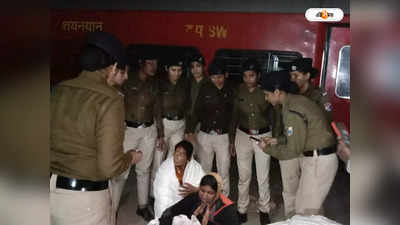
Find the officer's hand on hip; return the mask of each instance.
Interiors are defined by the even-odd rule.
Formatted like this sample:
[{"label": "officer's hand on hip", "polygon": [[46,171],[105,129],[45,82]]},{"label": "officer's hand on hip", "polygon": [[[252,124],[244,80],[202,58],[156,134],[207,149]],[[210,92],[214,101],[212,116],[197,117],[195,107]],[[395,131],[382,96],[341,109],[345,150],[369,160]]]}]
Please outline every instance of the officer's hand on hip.
[{"label": "officer's hand on hip", "polygon": [[140,151],[131,151],[132,159],[131,163],[134,164],[135,164],[141,160],[142,158],[143,153]]},{"label": "officer's hand on hip", "polygon": [[194,145],[195,144],[195,140],[194,135],[193,133],[185,133],[184,138],[186,140],[190,142]]},{"label": "officer's hand on hip", "polygon": [[185,133],[184,135],[184,139],[187,140],[190,138],[191,134],[192,133]]},{"label": "officer's hand on hip", "polygon": [[235,157],[236,155],[236,151],[234,143],[230,143],[229,146],[230,153],[232,157]]},{"label": "officer's hand on hip", "polygon": [[165,142],[163,137],[159,137],[157,140],[157,145],[156,143],[157,150],[163,152],[165,149]]}]

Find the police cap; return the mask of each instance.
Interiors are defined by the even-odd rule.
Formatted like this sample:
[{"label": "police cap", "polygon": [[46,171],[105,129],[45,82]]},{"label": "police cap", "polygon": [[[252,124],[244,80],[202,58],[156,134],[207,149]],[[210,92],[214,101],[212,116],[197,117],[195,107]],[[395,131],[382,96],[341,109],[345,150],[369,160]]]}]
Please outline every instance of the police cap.
[{"label": "police cap", "polygon": [[257,60],[256,58],[250,58],[248,59],[242,63],[241,67],[242,73],[246,71],[247,71],[251,70],[257,72],[255,73],[259,73],[260,71],[260,65]]},{"label": "police cap", "polygon": [[150,48],[141,49],[143,50],[139,51],[138,59],[141,60],[153,60],[158,59],[157,49],[156,51],[155,47],[148,47]]},{"label": "police cap", "polygon": [[189,59],[189,63],[191,64],[193,62],[197,62],[203,65],[205,65],[206,62],[204,58],[201,54],[196,54],[192,55]]},{"label": "police cap", "polygon": [[97,47],[101,49],[114,58],[119,65],[119,67],[124,67],[126,64],[126,55],[124,47],[121,41],[115,36],[113,34],[102,31],[97,31],[95,32],[90,32],[87,37],[86,43],[89,45],[92,45]]},{"label": "police cap", "polygon": [[183,60],[179,57],[174,56],[169,58],[168,58],[166,62],[167,69],[168,68],[172,66],[178,66],[183,67]]},{"label": "police cap", "polygon": [[318,70],[312,67],[312,59],[310,58],[299,58],[290,63],[289,68],[290,71],[296,71],[308,73],[309,72],[311,76],[309,77],[313,78],[318,74]]},{"label": "police cap", "polygon": [[290,76],[289,71],[285,70],[280,70],[282,71],[277,71],[271,72],[262,77],[261,82],[261,88],[267,91],[272,92],[276,90],[277,89],[282,90],[289,93],[293,93],[293,88],[292,83],[290,80]]},{"label": "police cap", "polygon": [[213,60],[208,67],[208,73],[210,76],[220,74],[225,74],[227,71],[225,64],[222,60]]}]

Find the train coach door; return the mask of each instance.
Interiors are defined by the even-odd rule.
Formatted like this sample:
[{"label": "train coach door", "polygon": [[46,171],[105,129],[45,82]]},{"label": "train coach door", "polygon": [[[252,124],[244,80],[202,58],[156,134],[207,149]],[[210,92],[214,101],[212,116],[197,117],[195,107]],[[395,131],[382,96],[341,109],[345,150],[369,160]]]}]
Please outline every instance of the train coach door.
[{"label": "train coach door", "polygon": [[327,36],[324,50],[323,67],[320,85],[325,88],[331,100],[333,119],[336,121],[345,123],[348,129],[350,129],[350,51],[351,47],[350,40],[350,29],[349,24],[341,24],[337,25],[329,25],[327,32]]}]

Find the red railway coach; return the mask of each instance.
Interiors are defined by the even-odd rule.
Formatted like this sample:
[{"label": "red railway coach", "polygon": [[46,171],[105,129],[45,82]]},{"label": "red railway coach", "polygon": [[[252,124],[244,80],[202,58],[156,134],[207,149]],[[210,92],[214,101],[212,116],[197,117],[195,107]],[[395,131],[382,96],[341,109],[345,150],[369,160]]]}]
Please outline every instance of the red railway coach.
[{"label": "red railway coach", "polygon": [[144,48],[155,48],[159,50],[162,57],[177,53],[186,56],[194,52],[201,52],[209,63],[213,57],[223,58],[228,65],[231,79],[240,80],[239,72],[239,65],[246,58],[250,56],[256,56],[262,65],[264,73],[280,69],[280,65],[299,57],[312,57],[314,67],[320,70],[319,79],[314,79],[315,84],[325,88],[331,99],[333,110],[333,117],[335,121],[344,122],[349,129],[350,122],[350,71],[349,67],[350,43],[349,15],[345,14],[343,19],[339,22],[309,22],[305,17],[304,13],[250,13],[228,12],[187,12],[165,11],[119,10],[77,10],[59,9],[51,11],[51,34],[52,44],[51,81],[52,85],[76,75],[78,71],[77,57],[87,32],[102,30],[115,34],[128,46],[133,49],[139,51]]}]

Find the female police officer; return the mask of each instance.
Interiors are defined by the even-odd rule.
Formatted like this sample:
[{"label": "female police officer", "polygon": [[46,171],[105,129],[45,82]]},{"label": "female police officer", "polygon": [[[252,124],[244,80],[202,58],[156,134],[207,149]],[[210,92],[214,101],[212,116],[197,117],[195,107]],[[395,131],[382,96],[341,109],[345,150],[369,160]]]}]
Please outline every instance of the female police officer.
[{"label": "female police officer", "polygon": [[284,130],[283,134],[279,137],[273,138],[262,138],[259,145],[264,152],[280,160],[283,188],[283,195],[285,206],[285,213],[288,217],[292,213],[310,215],[319,213],[324,200],[327,195],[335,177],[338,166],[338,161],[335,152],[335,147],[336,141],[334,135],[331,130],[328,121],[320,107],[306,97],[289,93],[291,89],[289,80],[288,71],[279,71],[277,72],[272,72],[267,78],[262,80],[262,88],[264,89],[265,99],[273,105],[282,105],[282,115]]},{"label": "female police officer", "polygon": [[152,173],[152,181],[154,181],[157,171],[161,164],[165,159],[167,157],[172,157],[174,150],[176,144],[183,140],[186,120],[190,106],[190,102],[184,80],[181,79],[183,67],[183,62],[180,57],[170,57],[165,65],[166,77],[160,78],[158,94],[156,102],[157,114],[158,120],[163,121],[157,125],[158,135],[158,147],[154,154]]},{"label": "female police officer", "polygon": [[329,100],[329,97],[326,91],[321,90],[321,89],[314,86],[310,81],[317,76],[318,70],[312,67],[312,58],[299,58],[291,63],[289,67],[291,79],[291,81],[296,83],[299,89],[300,94],[307,97],[318,104],[323,110],[329,121],[332,119],[331,110],[332,112],[332,106]]},{"label": "female police officer", "polygon": [[242,223],[247,222],[247,211],[250,201],[249,192],[252,175],[252,161],[254,155],[255,161],[259,196],[258,203],[258,210],[260,213],[260,224],[269,224],[270,198],[269,178],[270,162],[270,156],[263,153],[257,144],[252,141],[249,137],[253,136],[260,137],[271,137],[271,133],[270,129],[271,121],[267,116],[272,110],[272,105],[265,101],[263,90],[259,87],[258,82],[260,76],[261,70],[260,66],[256,58],[248,58],[242,65],[243,84],[241,84],[234,100],[233,117],[229,134],[231,154],[234,155],[236,152],[239,177],[238,186],[239,194],[237,206],[239,218]]}]

